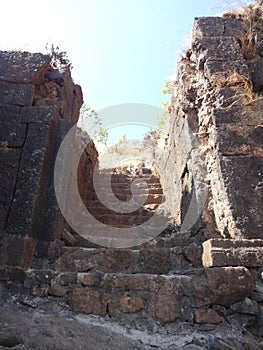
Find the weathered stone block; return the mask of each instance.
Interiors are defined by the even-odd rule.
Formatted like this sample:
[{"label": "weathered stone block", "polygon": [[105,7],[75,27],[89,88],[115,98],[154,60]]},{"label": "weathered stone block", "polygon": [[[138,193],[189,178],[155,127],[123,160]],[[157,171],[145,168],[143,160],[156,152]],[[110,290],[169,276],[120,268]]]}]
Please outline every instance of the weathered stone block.
[{"label": "weathered stone block", "polygon": [[69,303],[73,311],[80,312],[90,314],[105,316],[107,311],[107,306],[109,298],[108,294],[98,290],[86,287],[87,288],[75,288],[71,294],[70,293]]},{"label": "weathered stone block", "polygon": [[0,80],[11,82],[20,83],[29,83],[46,70],[50,64],[51,58],[49,55],[44,55],[40,53],[33,54],[29,52],[12,51],[14,52],[0,51]]},{"label": "weathered stone block", "polygon": [[139,266],[142,268],[138,269],[138,270],[145,273],[158,274],[162,274],[167,273],[172,270],[176,267],[176,259],[175,254],[174,254],[172,249],[168,249],[164,248],[163,249],[159,248],[160,249],[144,249],[140,251],[139,258]]},{"label": "weathered stone block", "polygon": [[224,19],[221,17],[197,17],[199,18],[195,18],[195,20],[193,30],[193,37],[202,37],[218,37],[223,36],[224,32]]},{"label": "weathered stone block", "polygon": [[224,155],[241,155],[239,154],[248,155],[254,155],[263,154],[263,147],[262,143],[263,135],[263,127],[257,126],[248,126],[240,125],[232,126],[222,126],[217,128],[216,135],[216,141],[215,141],[218,146],[218,150]]},{"label": "weathered stone block", "polygon": [[231,305],[230,309],[241,314],[257,315],[259,312],[259,306],[257,302],[252,300],[248,298],[243,299],[245,300],[239,302],[232,305]]},{"label": "weathered stone block", "polygon": [[28,127],[27,137],[21,159],[20,168],[10,214],[8,219],[7,230],[8,233],[15,233],[24,235],[30,233],[35,215],[39,216],[41,214],[34,211],[39,209],[39,196],[42,196],[41,200],[42,202],[44,193],[41,193],[41,185],[40,180],[45,181],[42,177],[43,173],[45,155],[48,142],[49,126],[45,124],[33,124]]},{"label": "weathered stone block", "polygon": [[254,92],[262,92],[263,90],[263,58],[260,58],[255,64],[255,68],[253,74],[252,72],[252,76],[253,88]]},{"label": "weathered stone block", "polygon": [[153,292],[158,291],[160,284],[164,282],[165,278],[161,276],[154,275],[140,274],[130,274],[132,275],[124,274],[109,274],[105,275],[102,281],[102,286],[107,286],[110,290],[129,291],[131,290],[136,291],[146,291]]},{"label": "weathered stone block", "polygon": [[197,39],[193,40],[192,48],[196,55],[200,55],[203,54],[205,60],[209,58],[211,60],[224,60],[225,62],[240,61],[244,60],[240,47],[237,41],[234,37],[210,37],[212,38],[205,37],[207,38]]},{"label": "weathered stone block", "polygon": [[[232,214],[236,224],[236,227],[244,239],[249,238],[262,238],[262,176],[263,170],[261,157],[251,156],[233,156],[229,157],[222,157],[220,160],[220,164],[224,183],[227,188],[228,196],[231,207]],[[235,232],[230,232],[230,234],[235,235]],[[230,227],[228,231],[232,231]]]},{"label": "weathered stone block", "polygon": [[29,107],[23,107],[21,110],[20,122],[33,123],[47,123],[49,124],[52,120],[56,118],[57,114],[57,112],[54,106],[33,106]]},{"label": "weathered stone block", "polygon": [[104,274],[102,272],[96,271],[98,272],[86,273],[78,273],[77,276],[78,281],[80,281],[83,286],[94,287],[101,287],[103,283]]},{"label": "weathered stone block", "polygon": [[[0,281],[4,281],[8,280],[9,276],[8,278],[8,270],[6,266],[0,266]],[[0,248],[1,250],[1,245]]]},{"label": "weathered stone block", "polygon": [[34,90],[34,86],[29,84],[16,84],[12,83],[0,82],[0,100],[2,105],[8,105],[27,106],[32,104],[33,100]]},{"label": "weathered stone block", "polygon": [[241,60],[229,61],[213,59],[208,58],[204,65],[204,71],[205,75],[209,80],[211,82],[218,86],[230,85],[229,81],[228,83],[229,76],[239,74],[240,76],[240,81],[245,78],[249,78],[249,72],[247,62],[243,59]]},{"label": "weathered stone block", "polygon": [[[223,126],[226,124],[232,124],[234,125],[238,123],[242,125],[246,125],[255,126],[263,124],[263,119],[262,110],[263,106],[262,101],[255,101],[245,107],[247,108],[242,108],[239,106],[234,106],[230,109],[224,108],[218,108],[213,111],[213,122],[216,127]],[[227,98],[227,96],[222,96],[223,98]]]},{"label": "weathered stone block", "polygon": [[30,271],[30,277],[34,282],[36,285],[41,286],[50,286],[54,278],[55,272],[49,269],[34,269]]},{"label": "weathered stone block", "polygon": [[110,269],[111,273],[117,270],[120,270],[124,272],[132,272],[136,271],[136,267],[138,260],[138,252],[129,250],[107,250],[104,254],[104,256],[100,263],[102,270]]},{"label": "weathered stone block", "polygon": [[20,110],[21,108],[17,106],[0,106],[0,122],[10,122],[17,121],[19,120],[19,116]]},{"label": "weathered stone block", "polygon": [[14,329],[7,328],[7,334],[4,329],[0,331],[0,342],[2,349],[6,348],[10,348],[21,349],[20,344],[22,344],[24,343],[23,338],[21,335],[17,334],[16,330],[13,328]]},{"label": "weathered stone block", "polygon": [[195,315],[195,322],[201,324],[207,323],[214,324],[220,324],[218,323],[222,322],[222,317],[220,317],[218,313],[214,310],[212,309],[208,309],[210,310],[202,311],[197,311]]},{"label": "weathered stone block", "polygon": [[207,281],[208,291],[204,287],[200,296],[205,300],[209,301],[210,304],[219,304],[224,306],[228,306],[236,302],[240,301],[244,298],[252,295],[254,289],[255,283],[251,274],[246,268],[242,267],[227,267],[223,268],[217,268],[205,269],[205,274]]},{"label": "weathered stone block", "polygon": [[9,267],[8,272],[10,282],[11,281],[24,282],[28,277],[28,276],[25,270],[22,268],[18,266],[13,266],[15,267]]},{"label": "weathered stone block", "polygon": [[89,271],[113,272],[118,271],[124,273],[143,273],[160,274],[167,273],[177,268],[179,270],[182,265],[181,259],[174,253],[173,249],[165,248],[148,249],[146,248],[142,250],[116,249],[108,249],[102,248],[98,249],[84,248],[72,248],[66,247],[63,254],[57,262],[57,267],[62,270],[82,272]]},{"label": "weathered stone block", "polygon": [[203,243],[203,254],[202,258],[203,266],[207,267],[232,266],[263,267],[263,240],[236,240],[211,239]]},{"label": "weathered stone block", "polygon": [[177,291],[170,282],[171,281],[166,281],[166,283],[161,287],[156,296],[155,303],[154,301],[154,306],[155,318],[159,320],[160,322],[167,323],[176,321],[180,316],[181,314],[181,305],[179,297],[177,293]]},{"label": "weathered stone block", "polygon": [[73,272],[73,273],[68,272],[68,273],[61,274],[59,277],[59,283],[64,286],[65,286],[76,283],[77,279],[77,274]]},{"label": "weathered stone block", "polygon": [[74,271],[82,272],[87,271],[94,269],[107,272],[112,272],[118,269],[123,272],[132,272],[136,271],[136,266],[138,259],[138,253],[133,251],[125,250],[105,250],[104,248],[100,249],[77,248],[66,248],[64,253],[58,262],[58,266],[63,269]]},{"label": "weathered stone block", "polygon": [[0,123],[0,147],[22,147],[25,141],[27,128],[25,124],[16,123],[4,122]]},{"label": "weathered stone block", "polygon": [[7,234],[1,233],[0,234],[0,266],[5,266],[7,262],[7,247],[8,245]]},{"label": "weathered stone block", "polygon": [[252,299],[258,302],[263,302],[263,284],[261,283],[257,283],[253,294],[252,297]]},{"label": "weathered stone block", "polygon": [[91,259],[90,258],[95,250],[91,249],[83,249],[71,248],[69,249],[67,248],[65,253],[59,259],[57,263],[59,268],[63,270],[82,272],[88,271],[95,267],[95,262]]},{"label": "weathered stone block", "polygon": [[201,246],[196,244],[197,243],[193,243],[187,246],[183,249],[183,253],[185,256],[191,263],[194,267],[200,267],[202,264],[201,260],[202,254],[202,248]]},{"label": "weathered stone block", "polygon": [[28,267],[31,266],[34,254],[36,244],[35,240],[30,237],[24,237],[20,235],[8,235],[7,242],[6,254],[7,256],[7,265],[14,266]]},{"label": "weathered stone block", "polygon": [[49,289],[48,292],[48,294],[53,295],[58,297],[62,297],[67,294],[67,290],[64,286],[63,288],[59,283],[53,283]]},{"label": "weathered stone block", "polygon": [[9,212],[13,195],[15,189],[16,181],[18,173],[19,163],[21,154],[21,150],[17,149],[0,149],[1,166],[0,171],[1,176],[0,189],[0,232],[3,232],[4,227],[5,227]]},{"label": "weathered stone block", "polygon": [[245,21],[238,18],[234,18],[228,17],[229,18],[224,18],[224,36],[233,36],[239,39],[244,36],[247,35],[247,31],[249,30],[249,25],[250,27],[249,21]]},{"label": "weathered stone block", "polygon": [[123,313],[135,313],[142,310],[145,307],[142,298],[138,297],[129,296],[125,296],[117,301],[118,302],[109,303],[109,311],[112,312],[112,310],[116,309]]},{"label": "weathered stone block", "polygon": [[[70,128],[73,125],[67,120],[58,119],[58,123],[51,123],[50,128],[50,138],[48,142],[48,147],[46,156],[44,169],[46,173],[42,176],[46,181],[45,185],[46,189],[44,192],[46,196],[46,200],[45,207],[41,218],[42,220],[41,224],[42,228],[41,236],[44,241],[52,241],[56,237],[60,237],[63,225],[65,224],[61,218],[59,211],[59,209],[54,187],[54,168],[55,156],[61,143],[67,132]],[[73,203],[70,204],[74,207]]]}]

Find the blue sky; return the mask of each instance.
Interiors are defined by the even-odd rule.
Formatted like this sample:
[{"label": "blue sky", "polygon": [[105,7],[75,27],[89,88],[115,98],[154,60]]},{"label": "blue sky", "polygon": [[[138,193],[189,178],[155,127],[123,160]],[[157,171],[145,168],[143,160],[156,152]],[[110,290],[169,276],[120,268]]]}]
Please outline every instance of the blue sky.
[{"label": "blue sky", "polygon": [[[89,0],[83,3],[83,7],[73,7],[72,14],[79,20],[74,23],[73,30],[70,34],[71,38],[70,57],[76,69],[73,73],[77,81],[82,85],[86,103],[96,109],[109,106],[113,104],[132,102],[159,105],[163,98],[161,91],[164,79],[175,71],[175,65],[179,57],[179,52],[184,44],[185,37],[191,33],[194,17],[218,13],[214,0],[207,0],[199,2],[192,0],[185,1],[167,0]],[[80,45],[78,36],[81,34],[82,45]]]},{"label": "blue sky", "polygon": [[[113,105],[129,103],[141,103],[159,107],[161,102],[167,100],[168,96],[163,96],[161,92],[164,80],[176,72],[176,62],[180,59],[180,55],[189,44],[194,18],[201,16],[214,16],[226,10],[233,1],[221,0],[184,0],[47,0],[39,5],[35,0],[10,0],[4,2],[1,7],[1,16],[0,29],[1,35],[0,50],[17,50],[46,53],[46,44],[58,46],[61,51],[66,51],[73,66],[72,74],[75,82],[81,85],[86,105],[98,111]],[[253,2],[238,0],[239,5]],[[124,125],[117,134],[123,133]]]},{"label": "blue sky", "polygon": [[159,106],[163,98],[161,91],[164,79],[175,71],[175,65],[179,58],[179,53],[184,43],[184,38],[191,33],[194,17],[214,15],[222,11],[222,3],[229,3],[228,1],[214,0],[204,0],[200,1],[190,0],[47,0],[39,5],[35,0],[10,0],[2,3],[0,28],[1,32],[1,39],[0,50],[16,49],[45,52],[46,43],[58,45],[61,50],[67,51],[74,68],[72,72],[75,82],[82,86],[86,104],[97,110],[111,105],[128,102],[133,103],[145,103]]}]

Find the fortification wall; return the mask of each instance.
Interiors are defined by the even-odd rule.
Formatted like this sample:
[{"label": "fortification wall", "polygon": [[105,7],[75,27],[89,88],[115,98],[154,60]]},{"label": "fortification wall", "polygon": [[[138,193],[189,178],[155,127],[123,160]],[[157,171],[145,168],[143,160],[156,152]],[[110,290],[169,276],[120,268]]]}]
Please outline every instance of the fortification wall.
[{"label": "fortification wall", "polygon": [[[32,265],[33,257],[49,256],[50,257],[58,255],[62,245],[61,236],[66,223],[60,214],[54,190],[54,166],[57,152],[63,138],[71,127],[78,122],[79,110],[83,102],[81,88],[73,83],[68,64],[61,64],[58,58],[46,55],[23,52],[0,52],[0,153],[1,161],[0,174],[1,178],[0,189],[0,257],[1,265],[22,266],[28,267]],[[86,152],[81,159],[78,183],[82,192],[88,191],[88,185],[98,156],[93,143],[89,143]],[[79,130],[76,135],[74,147],[78,147],[85,135]]]},{"label": "fortification wall", "polygon": [[[196,18],[194,27],[192,47],[179,63],[170,109],[170,125],[164,153],[156,162],[166,199],[166,212],[178,229],[169,227],[154,239],[139,246],[122,249],[100,247],[83,239],[67,225],[59,211],[53,184],[55,159],[63,137],[77,121],[82,99],[81,89],[72,82],[68,65],[56,61],[59,57],[17,52],[0,52],[0,176],[0,307],[6,334],[0,332],[0,345],[20,343],[29,348],[76,349],[89,341],[87,334],[102,334],[99,340],[93,339],[92,347],[144,349],[258,349],[262,346],[263,298],[262,179],[262,132],[263,82],[262,21],[259,17],[231,16],[230,17]],[[97,199],[93,190],[89,192],[98,153],[90,141],[80,161],[78,174],[66,164],[61,176],[75,176],[84,201],[89,199],[90,211],[100,216],[103,207],[94,205]],[[120,198],[127,198],[127,193],[123,193],[123,174],[115,174],[113,185],[118,189]],[[86,142],[87,136],[78,130],[74,136],[72,150],[81,148],[82,142]],[[149,178],[158,200],[163,198],[159,179]],[[70,188],[66,188],[67,205],[77,206]],[[41,330],[31,326],[34,316],[41,323]],[[39,310],[52,314],[48,320],[39,316]],[[108,225],[117,225],[118,221],[112,214]],[[83,313],[97,316],[95,324],[94,318],[82,318]],[[70,317],[71,322],[60,314]],[[28,308],[35,310],[28,314]]]},{"label": "fortification wall", "polygon": [[158,158],[157,163],[164,191],[167,195],[167,211],[178,225],[182,225],[193,197],[199,205],[200,219],[196,227],[196,231],[203,227],[211,236],[211,231],[219,232],[221,237],[237,239],[262,238],[262,162],[263,110],[262,43],[263,27],[262,20],[250,20],[246,18],[217,17],[211,18],[195,18],[192,45],[186,55],[178,64],[176,81],[172,82],[174,86],[171,103],[168,136],[165,148],[167,157]]}]

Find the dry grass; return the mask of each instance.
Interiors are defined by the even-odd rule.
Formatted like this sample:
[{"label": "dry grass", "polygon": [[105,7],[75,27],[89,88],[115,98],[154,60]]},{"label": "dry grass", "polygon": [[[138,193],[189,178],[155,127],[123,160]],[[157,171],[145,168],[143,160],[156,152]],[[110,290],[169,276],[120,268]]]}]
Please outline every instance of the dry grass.
[{"label": "dry grass", "polygon": [[255,22],[261,19],[262,19],[263,11],[263,2],[260,0],[256,0],[255,2],[249,5],[246,4],[246,1],[238,1],[234,3],[230,1],[224,1],[224,4],[220,7],[225,9],[224,14],[223,12],[223,17],[239,18],[240,19],[247,20],[251,22]]},{"label": "dry grass", "polygon": [[224,73],[219,73],[215,74],[217,78],[216,82],[216,86],[219,87],[227,87],[225,86],[232,87],[240,87],[248,91],[252,91],[253,88],[251,80],[247,77],[243,75],[242,75],[235,70],[231,70]]},{"label": "dry grass", "polygon": [[[257,48],[258,42],[257,44],[258,30],[255,25],[255,24],[259,23],[263,23],[263,0],[257,0],[252,4],[245,6],[240,5],[235,7],[232,7],[231,10],[223,14],[223,17],[228,17],[242,19],[246,23],[248,27],[247,31],[237,38],[240,44],[243,54],[244,58],[247,60],[252,60],[258,57],[257,52]],[[263,33],[260,34],[263,35]]]},{"label": "dry grass", "polygon": [[253,92],[253,84],[250,78],[241,74],[234,70],[223,73],[219,73],[215,74],[215,85],[217,88],[230,87],[234,88],[236,91],[236,93],[234,97],[235,103],[243,102],[246,106],[250,104],[258,99],[259,99],[259,95]]},{"label": "dry grass", "polygon": [[257,38],[257,33],[254,33],[251,26],[250,27],[248,31],[247,31],[245,35],[238,38],[238,40],[240,44],[244,58],[247,60],[251,60],[255,58],[257,58],[257,43],[256,36]]}]

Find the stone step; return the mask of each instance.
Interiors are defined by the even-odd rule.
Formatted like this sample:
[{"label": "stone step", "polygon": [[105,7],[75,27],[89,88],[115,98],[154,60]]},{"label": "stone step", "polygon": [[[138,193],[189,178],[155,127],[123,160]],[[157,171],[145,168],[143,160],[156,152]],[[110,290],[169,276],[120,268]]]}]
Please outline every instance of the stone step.
[{"label": "stone step", "polygon": [[109,178],[105,177],[107,178],[96,178],[96,184],[104,186],[102,185],[106,183],[108,184],[109,182],[113,187],[124,186],[130,186],[135,180],[136,185],[139,184],[147,183],[149,185],[147,186],[156,185],[160,185],[160,182],[158,178],[154,179],[155,178],[137,178],[139,177],[131,178],[125,178],[127,179],[121,178],[120,179],[114,178]]},{"label": "stone step", "polygon": [[[136,188],[140,194],[163,194],[162,188],[157,186],[153,186],[143,187],[137,186]],[[114,186],[116,187],[112,187],[112,192],[116,195],[123,194],[127,194],[132,195],[131,187],[130,186],[124,187],[125,186],[121,187]],[[101,192],[105,193],[105,195],[108,191],[108,188],[102,186],[102,187],[99,188]],[[94,192],[96,192],[95,189]]]},{"label": "stone step", "polygon": [[[134,201],[144,202],[146,204],[160,204],[164,202],[165,198],[163,194],[155,193],[157,194],[153,193],[146,194],[140,193],[139,195],[135,194],[135,195],[130,194],[130,195],[124,192],[121,192],[115,196],[120,200],[125,202],[131,200],[133,197]],[[86,201],[98,201],[98,197],[96,193],[92,191],[88,193],[86,197]],[[103,197],[106,201],[110,201],[111,200],[111,196],[109,196],[106,191]]]},{"label": "stone step", "polygon": [[120,215],[112,215],[108,214],[100,215],[98,219],[104,224],[109,225],[120,227],[127,227],[136,226],[145,223],[152,215],[150,212],[149,215],[126,215],[128,214],[123,215],[119,214]]},{"label": "stone step", "polygon": [[[177,320],[190,322],[197,321],[200,311],[203,317],[207,311],[208,316],[213,316],[213,323],[219,323],[223,320],[216,311],[210,309],[208,305],[219,305],[226,308],[252,294],[254,287],[254,281],[250,272],[245,267],[227,267],[223,268],[210,268],[194,269],[183,274],[172,274],[168,276],[152,274],[120,274],[96,272],[86,273],[77,273],[75,277],[76,283],[65,285],[67,274],[61,274],[58,278],[59,283],[63,282],[65,290],[68,294],[68,303],[72,311],[83,313],[104,316],[108,314],[111,318],[126,321],[142,320],[144,318],[157,320],[162,323],[169,323]],[[207,317],[207,323],[211,323],[211,317]]]},{"label": "stone step", "polygon": [[146,175],[138,176],[134,177],[126,175],[118,175],[114,174],[110,176],[108,175],[102,175],[104,176],[98,175],[100,176],[96,178],[96,182],[100,184],[100,183],[104,184],[106,180],[108,182],[110,177],[111,184],[124,184],[131,183],[134,179],[143,181],[141,182],[146,182],[149,184],[160,184],[160,181],[158,177],[154,176],[150,176]]},{"label": "stone step", "polygon": [[[90,202],[85,204],[88,210],[92,215],[94,217],[99,220],[100,220],[103,215],[111,215],[122,216],[125,214],[121,214],[123,209],[126,207],[121,205],[117,207],[115,212],[107,208],[101,204],[99,204],[95,206]],[[153,211],[147,210],[142,207],[138,210],[134,212],[126,214],[125,213],[126,216],[135,217],[142,217],[142,221],[143,217],[148,218],[152,216],[153,215]]]},{"label": "stone step", "polygon": [[160,183],[159,177],[152,175],[137,175],[136,178],[137,180],[140,179],[143,181],[145,181],[150,184]]},{"label": "stone step", "polygon": [[[136,182],[133,186],[138,187],[144,187],[144,183],[146,183],[147,187],[150,188],[155,188],[159,189],[162,188],[161,184],[156,182],[152,183],[150,183],[147,181],[143,182],[139,182],[141,183]],[[132,182],[127,182],[129,183],[111,183],[111,187],[114,189],[123,188],[130,188],[132,184]],[[99,185],[102,186],[105,184],[103,182],[99,182]]]},{"label": "stone step", "polygon": [[[130,249],[84,248],[65,247],[64,252],[57,262],[56,268],[61,271],[82,272],[89,272],[93,271],[127,273],[167,274],[171,272],[181,272],[192,267],[190,263],[186,258],[182,252],[182,249],[174,248],[164,248],[146,249],[148,248],[134,250]],[[199,267],[201,267],[201,257],[199,257]]]},{"label": "stone step", "polygon": [[44,268],[40,269],[30,269],[26,270],[20,267],[10,266],[4,272],[4,278],[14,281],[18,281],[20,285],[27,289],[35,299],[29,298],[25,299],[26,303],[32,302],[31,306],[36,307],[39,301],[41,305],[41,297],[56,297],[56,301],[63,305],[68,305],[73,312],[103,316],[107,316],[120,322],[130,323],[137,322],[142,323],[146,320],[153,319],[163,324],[177,321],[190,322],[214,324],[219,323],[223,321],[219,313],[225,314],[229,308],[233,310],[237,309],[246,310],[249,301],[249,313],[256,316],[258,312],[258,305],[250,300],[256,283],[251,273],[244,267],[230,267],[200,268],[187,270],[182,274],[175,274],[165,275],[141,273],[105,273],[100,271],[88,272],[60,272]]},{"label": "stone step", "polygon": [[[98,214],[109,213],[121,213],[121,209],[126,209],[130,208],[128,203],[126,204],[125,202],[121,203],[116,207],[116,211],[114,211],[104,206],[105,205],[98,200],[88,200],[90,201],[85,201],[85,205],[88,209],[88,210],[93,212],[97,210]],[[137,210],[131,213],[131,215],[148,215],[154,212],[159,206],[159,204],[145,204]]]},{"label": "stone step", "polygon": [[[199,265],[202,253],[202,248],[199,244],[195,243],[195,239],[191,235],[190,233],[177,234],[171,234],[169,226],[167,229],[163,230],[163,232],[157,236],[153,238],[151,237],[143,243],[131,248],[139,250],[144,249],[169,248],[177,249],[178,254],[184,250],[187,259],[193,262],[198,261],[197,265]],[[68,232],[65,232],[63,238],[66,243],[68,247],[96,248],[101,248],[102,246],[87,238],[77,235],[72,234]],[[107,242],[107,240],[111,240],[108,237],[104,236],[103,233],[99,235],[103,242]],[[90,227],[86,229],[93,234],[94,232],[94,225],[90,225]],[[101,228],[99,227],[96,229],[95,227],[95,232],[101,232]]]},{"label": "stone step", "polygon": [[204,267],[227,266],[235,266],[258,267],[263,267],[263,240],[261,239],[240,240],[222,239],[211,239],[203,243],[203,254],[202,259]]}]

